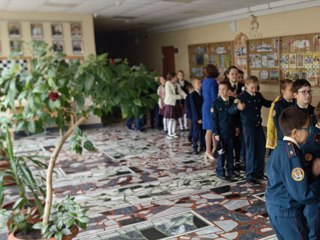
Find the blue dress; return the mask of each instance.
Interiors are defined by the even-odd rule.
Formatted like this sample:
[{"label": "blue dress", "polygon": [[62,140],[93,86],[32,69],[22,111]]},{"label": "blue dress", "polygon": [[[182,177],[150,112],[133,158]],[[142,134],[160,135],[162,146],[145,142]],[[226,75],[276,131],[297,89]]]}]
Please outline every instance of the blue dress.
[{"label": "blue dress", "polygon": [[217,97],[218,93],[218,85],[216,80],[212,78],[207,78],[202,81],[202,93],[204,101],[203,103],[202,110],[202,118],[203,126],[202,126],[204,130],[211,130],[212,132],[212,121],[211,112],[210,110],[212,106],[214,101]]}]

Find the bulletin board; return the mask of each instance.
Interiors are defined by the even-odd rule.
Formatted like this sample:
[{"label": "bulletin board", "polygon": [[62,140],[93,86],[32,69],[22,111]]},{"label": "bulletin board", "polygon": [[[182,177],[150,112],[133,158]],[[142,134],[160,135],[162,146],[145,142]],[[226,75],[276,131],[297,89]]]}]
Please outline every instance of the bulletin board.
[{"label": "bulletin board", "polygon": [[198,77],[198,78],[202,77],[202,68],[209,63],[208,54],[208,44],[199,44],[195,45],[190,45],[188,46],[189,58],[189,63],[190,73],[191,77]]}]

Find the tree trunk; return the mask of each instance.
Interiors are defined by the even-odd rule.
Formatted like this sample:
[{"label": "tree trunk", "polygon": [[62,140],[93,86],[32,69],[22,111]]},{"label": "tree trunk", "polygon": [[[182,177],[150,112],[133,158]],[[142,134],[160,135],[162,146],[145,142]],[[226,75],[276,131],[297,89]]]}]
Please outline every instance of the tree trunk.
[{"label": "tree trunk", "polygon": [[74,128],[78,126],[82,123],[87,119],[86,117],[82,117],[70,128],[69,128],[67,132],[62,136],[61,136],[60,140],[55,147],[55,148],[50,158],[49,165],[47,170],[46,189],[46,197],[44,213],[43,220],[43,224],[46,225],[49,223],[49,220],[52,203],[52,178],[53,172],[57,158],[61,150],[63,145],[68,138],[73,132]]}]

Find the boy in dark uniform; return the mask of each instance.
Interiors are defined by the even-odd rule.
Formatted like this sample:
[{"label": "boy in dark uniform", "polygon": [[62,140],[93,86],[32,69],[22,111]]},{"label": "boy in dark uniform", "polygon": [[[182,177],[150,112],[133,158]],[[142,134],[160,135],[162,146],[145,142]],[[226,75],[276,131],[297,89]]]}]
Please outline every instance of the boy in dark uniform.
[{"label": "boy in dark uniform", "polygon": [[280,115],[279,122],[281,130],[284,135],[283,140],[279,140],[277,146],[271,154],[267,164],[267,174],[269,178],[265,194],[266,198],[266,204],[267,210],[271,224],[279,240],[283,240],[308,239],[308,227],[303,212],[304,208],[306,204],[315,204],[319,202],[320,198],[319,193],[312,192],[309,185],[308,178],[302,162],[304,157],[300,148],[299,144],[304,144],[308,137],[310,130],[310,118],[308,114],[300,109],[291,107],[284,110]]},{"label": "boy in dark uniform", "polygon": [[292,89],[294,96],[296,100],[295,105],[296,107],[301,109],[310,115],[312,125],[314,125],[317,123],[317,119],[314,115],[314,110],[315,108],[311,105],[312,95],[311,85],[310,82],[305,79],[297,79],[293,84]]},{"label": "boy in dark uniform", "polygon": [[[320,102],[315,109],[315,115],[317,120],[317,124],[311,126],[311,132],[308,137],[306,143],[302,146],[302,150],[304,158],[303,164],[306,170],[306,176],[308,177],[308,181],[310,185],[311,189],[319,189],[320,162]],[[309,229],[309,239],[315,240],[320,238],[320,210],[318,204],[306,204],[304,211],[305,218],[306,217]]]},{"label": "boy in dark uniform", "polygon": [[246,90],[242,94],[238,96],[240,102],[245,105],[245,110],[238,109],[238,104],[234,104],[231,108],[230,113],[236,113],[241,110],[240,115],[241,122],[243,131],[243,135],[245,144],[246,162],[246,178],[247,182],[254,184],[258,183],[257,179],[258,180],[266,180],[266,177],[264,176],[265,158],[265,137],[264,132],[261,125],[262,121],[261,114],[261,110],[262,106],[267,107],[271,106],[272,101],[266,99],[257,91],[258,85],[258,78],[255,76],[250,76],[246,79],[245,86]]},{"label": "boy in dark uniform", "polygon": [[[224,180],[234,180],[233,170],[234,158],[233,159],[234,136],[239,135],[240,131],[240,122],[233,113],[233,115],[229,114],[229,109],[235,101],[235,98],[231,96],[228,97],[228,92],[231,87],[230,82],[225,80],[219,83],[219,97],[214,101],[212,109],[213,109],[212,116],[213,127],[212,132],[218,144],[221,144],[224,151],[224,153],[219,155],[217,162],[217,167],[216,171],[218,177]],[[226,163],[226,173],[225,170],[225,160],[227,160]],[[242,104],[239,108],[241,109]]]},{"label": "boy in dark uniform", "polygon": [[[193,84],[189,84],[188,83],[187,88],[188,93],[185,100],[186,109],[185,109],[187,117],[188,120],[189,118],[192,122],[192,115],[190,103],[191,94],[194,90],[193,86],[191,85]],[[189,132],[188,137],[188,141],[191,142],[192,142],[192,133],[193,135],[192,123],[191,123]]]},{"label": "boy in dark uniform", "polygon": [[292,85],[293,87],[293,81],[289,79],[285,79],[280,81],[280,96],[279,100],[275,103],[273,112],[273,116],[274,124],[276,128],[277,132],[277,138],[278,140],[282,140],[284,136],[283,135],[280,128],[279,123],[279,117],[282,111],[285,109],[294,105],[293,98]]},{"label": "boy in dark uniform", "polygon": [[205,149],[205,133],[203,129],[202,128],[202,113],[203,97],[201,93],[201,80],[196,78],[194,78],[193,80],[192,78],[192,83],[194,90],[191,94],[190,97],[190,102],[192,121],[192,130],[193,132],[192,137],[193,151],[194,155],[199,153],[198,148],[198,141],[200,141],[200,151],[204,149]]}]

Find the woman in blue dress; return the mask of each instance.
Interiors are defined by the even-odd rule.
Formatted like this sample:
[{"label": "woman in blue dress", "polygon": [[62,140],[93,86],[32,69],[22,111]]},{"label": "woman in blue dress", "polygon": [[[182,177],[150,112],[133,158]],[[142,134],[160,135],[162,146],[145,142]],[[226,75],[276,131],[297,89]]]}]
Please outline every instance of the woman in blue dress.
[{"label": "woman in blue dress", "polygon": [[212,137],[212,127],[211,108],[215,99],[218,97],[218,85],[216,79],[219,75],[219,71],[217,67],[216,66],[212,64],[208,64],[205,68],[205,75],[207,77],[203,80],[202,85],[202,93],[204,101],[203,103],[202,110],[202,115],[203,129],[206,130],[205,138],[206,144],[206,151],[204,157],[206,161],[207,159],[214,160],[212,153],[213,138]]}]

